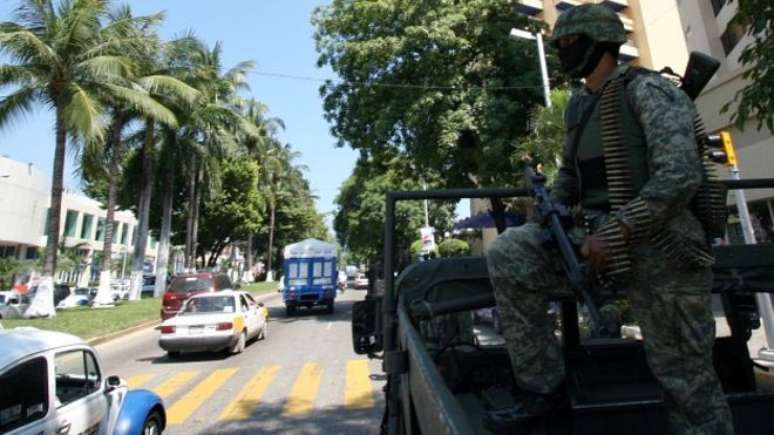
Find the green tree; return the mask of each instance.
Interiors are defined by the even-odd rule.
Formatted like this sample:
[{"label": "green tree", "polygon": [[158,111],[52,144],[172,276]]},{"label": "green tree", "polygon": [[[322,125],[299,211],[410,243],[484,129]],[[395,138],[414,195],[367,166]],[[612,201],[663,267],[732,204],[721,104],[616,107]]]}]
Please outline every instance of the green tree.
[{"label": "green tree", "polygon": [[452,238],[448,238],[439,243],[438,248],[439,255],[442,257],[456,257],[470,255],[470,248],[469,244],[465,241],[457,239]]},{"label": "green tree", "polygon": [[551,179],[556,175],[560,161],[565,138],[564,112],[570,97],[570,91],[563,89],[554,89],[551,94],[552,107],[537,106],[531,113],[533,129],[530,135],[523,140],[520,147],[512,156],[512,166],[517,167],[525,160],[541,165],[544,173]]},{"label": "green tree", "polygon": [[[370,158],[381,159],[397,153],[409,159],[419,171],[431,171],[441,174],[440,187],[456,187],[513,184],[513,176],[509,158],[522,137],[528,133],[528,113],[541,99],[541,82],[534,42],[509,40],[511,27],[527,28],[534,25],[516,11],[511,0],[431,1],[391,0],[369,1],[334,0],[330,5],[318,8],[313,17],[320,66],[328,65],[342,78],[340,82],[329,81],[321,87],[326,117],[333,125],[331,130],[341,146],[351,146]],[[548,46],[551,70],[555,72],[555,57]]]},{"label": "green tree", "polygon": [[764,124],[774,134],[774,37],[774,3],[769,0],[739,0],[738,5],[738,12],[730,24],[729,28],[746,28],[745,34],[753,38],[752,42],[743,49],[739,59],[745,69],[742,77],[750,83],[735,94],[734,100],[723,106],[722,113],[735,108],[730,118],[739,128],[743,128],[747,120],[757,119],[757,129],[761,129]]},{"label": "green tree", "polygon": [[[406,162],[400,159],[394,159],[384,164],[366,162],[361,159],[356,166],[353,174],[343,184],[335,200],[338,209],[334,219],[334,227],[339,243],[350,251],[356,263],[370,262],[382,256],[384,236],[385,208],[385,194],[389,191],[421,190],[423,186],[411,174]],[[415,241],[424,222],[423,204],[419,201],[402,201],[397,204],[395,223],[397,248],[408,255],[411,244]],[[453,215],[453,207],[449,204],[431,202],[430,211],[430,225],[442,233],[450,229]]]},{"label": "green tree", "polygon": [[18,117],[31,111],[36,103],[41,103],[52,109],[55,115],[55,141],[51,196],[50,222],[43,271],[44,276],[52,277],[55,272],[60,234],[60,222],[63,186],[63,172],[67,138],[78,138],[86,142],[101,141],[105,132],[102,120],[103,108],[98,95],[111,94],[116,98],[126,99],[128,89],[120,85],[121,79],[131,68],[131,62],[124,57],[110,54],[110,50],[115,44],[131,42],[126,40],[108,42],[102,38],[103,22],[107,9],[107,0],[81,0],[63,1],[56,4],[51,0],[21,0],[15,12],[15,22],[0,22],[0,52],[14,63],[0,65],[0,86],[13,86],[13,90],[0,101],[0,126],[6,126]]},{"label": "green tree", "polygon": [[262,224],[261,213],[263,203],[257,187],[259,171],[256,162],[245,159],[227,159],[221,163],[220,186],[203,204],[200,220],[200,240],[202,252],[210,252],[207,266],[212,267],[217,266],[217,261],[224,248],[233,242],[245,239],[248,234],[256,232]]}]

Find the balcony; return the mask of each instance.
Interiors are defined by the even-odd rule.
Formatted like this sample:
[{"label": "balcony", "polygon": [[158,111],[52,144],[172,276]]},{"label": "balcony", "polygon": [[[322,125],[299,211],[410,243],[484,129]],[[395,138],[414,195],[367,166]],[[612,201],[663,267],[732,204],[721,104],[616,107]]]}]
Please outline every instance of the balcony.
[{"label": "balcony", "polygon": [[543,12],[543,0],[518,0],[516,6],[516,11],[519,13],[530,16],[534,16],[539,14],[539,13]]},{"label": "balcony", "polygon": [[632,32],[634,28],[632,19],[620,13],[619,12],[618,16],[621,20],[623,24],[625,31],[628,33]]},{"label": "balcony", "polygon": [[629,6],[628,1],[629,0],[603,0],[602,3],[603,4],[607,6],[618,13]]},{"label": "balcony", "polygon": [[620,53],[619,57],[622,62],[628,62],[633,60],[639,58],[639,53],[638,48],[630,41],[628,41],[622,45],[620,49]]},{"label": "balcony", "polygon": [[563,12],[571,8],[579,5],[583,3],[577,0],[561,0],[557,2],[556,3],[556,9],[561,12]]}]

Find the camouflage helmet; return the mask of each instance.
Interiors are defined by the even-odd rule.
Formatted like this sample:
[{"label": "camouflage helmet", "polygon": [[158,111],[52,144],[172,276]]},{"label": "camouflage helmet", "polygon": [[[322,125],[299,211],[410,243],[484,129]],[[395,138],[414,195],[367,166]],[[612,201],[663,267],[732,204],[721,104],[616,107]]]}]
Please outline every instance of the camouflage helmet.
[{"label": "camouflage helmet", "polygon": [[578,34],[584,34],[596,42],[606,42],[622,44],[626,41],[626,34],[622,22],[616,13],[607,7],[599,4],[583,4],[570,9],[560,15],[555,24],[551,41],[555,45],[562,36]]}]

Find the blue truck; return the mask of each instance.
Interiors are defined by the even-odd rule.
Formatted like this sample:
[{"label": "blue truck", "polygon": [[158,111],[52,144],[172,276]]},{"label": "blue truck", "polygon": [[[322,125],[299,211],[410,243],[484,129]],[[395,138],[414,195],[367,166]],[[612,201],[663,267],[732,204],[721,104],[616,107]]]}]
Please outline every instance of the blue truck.
[{"label": "blue truck", "polygon": [[311,308],[315,306],[323,306],[329,314],[333,314],[335,305],[337,269],[336,265],[337,255],[337,246],[314,238],[301,241],[284,247],[284,254],[282,286],[283,298],[288,316],[293,315],[299,307]]}]

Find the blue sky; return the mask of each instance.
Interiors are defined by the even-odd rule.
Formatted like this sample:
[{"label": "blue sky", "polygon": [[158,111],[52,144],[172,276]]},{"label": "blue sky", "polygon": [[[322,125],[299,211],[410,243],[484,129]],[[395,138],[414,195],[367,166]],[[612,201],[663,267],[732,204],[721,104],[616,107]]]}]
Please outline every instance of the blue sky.
[{"label": "blue sky", "polygon": [[[310,19],[314,6],[329,3],[324,0],[135,0],[128,1],[137,15],[165,11],[167,17],[160,31],[164,37],[169,38],[192,29],[198,36],[212,44],[217,40],[224,43],[224,65],[227,69],[242,60],[251,59],[257,61],[257,71],[326,78],[334,77],[332,70],[316,68],[317,55],[314,48],[313,31]],[[329,126],[323,118],[322,105],[318,90],[320,83],[263,76],[253,74],[250,78],[253,95],[270,107],[272,115],[283,119],[288,129],[279,136],[303,154],[297,162],[308,166],[307,176],[317,199],[318,212],[332,212],[334,198],[342,181],[350,174],[357,155],[350,148],[335,148],[335,140],[329,135]],[[53,115],[41,107],[34,115],[0,132],[0,153],[17,160],[33,163],[47,174],[51,173],[53,154]],[[77,189],[81,183],[74,173],[72,159],[68,158],[66,170],[66,185]],[[3,0],[0,4],[0,20],[8,21],[16,4],[15,0]]]}]

